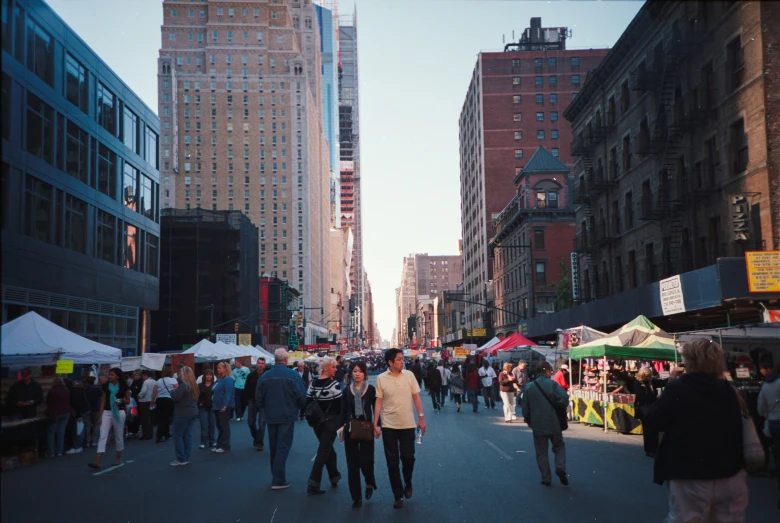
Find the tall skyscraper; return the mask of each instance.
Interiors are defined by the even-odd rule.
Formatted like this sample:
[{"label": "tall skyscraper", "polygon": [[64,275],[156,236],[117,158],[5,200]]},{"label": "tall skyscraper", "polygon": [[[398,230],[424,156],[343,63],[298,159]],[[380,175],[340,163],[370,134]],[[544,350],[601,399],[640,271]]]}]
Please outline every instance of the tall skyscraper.
[{"label": "tall skyscraper", "polygon": [[337,6],[337,0],[318,0],[316,8],[320,30],[320,50],[322,58],[321,78],[322,86],[322,122],[323,130],[329,146],[330,202],[331,224],[335,227],[340,227],[340,212],[339,163],[340,159],[339,150],[339,104],[338,81],[338,38],[339,34]]},{"label": "tall skyscraper", "polygon": [[356,11],[352,14],[339,17],[339,130],[340,152],[340,213],[341,227],[352,229],[354,238],[350,277],[353,294],[351,302],[353,315],[351,323],[353,334],[359,336],[363,329],[362,313],[366,305],[364,295],[363,274],[362,228],[360,197],[359,111],[358,82],[357,15]]},{"label": "tall skyscraper", "polygon": [[265,0],[225,1],[208,0],[197,4],[165,0],[158,74],[159,90],[159,112],[162,124],[163,207],[242,210],[259,229],[260,256],[259,271],[286,280],[302,293],[303,306],[308,307],[306,343],[315,343],[315,336],[327,336],[324,316],[329,314],[330,196],[328,145],[322,129],[322,107],[320,35],[315,6],[308,1],[286,0],[271,3]]},{"label": "tall skyscraper", "polygon": [[[571,126],[561,115],[578,92],[588,72],[598,66],[609,49],[566,50],[566,41],[569,33],[566,27],[542,28],[540,18],[531,18],[531,26],[525,30],[519,42],[507,44],[503,52],[479,54],[460,117],[461,199],[461,217],[463,240],[463,282],[467,300],[490,305],[491,295],[492,266],[489,259],[488,244],[493,234],[492,222],[516,194],[513,180],[536,149],[541,145],[567,166],[572,166],[569,144],[571,140]],[[487,327],[482,305],[466,304],[466,328]]]}]

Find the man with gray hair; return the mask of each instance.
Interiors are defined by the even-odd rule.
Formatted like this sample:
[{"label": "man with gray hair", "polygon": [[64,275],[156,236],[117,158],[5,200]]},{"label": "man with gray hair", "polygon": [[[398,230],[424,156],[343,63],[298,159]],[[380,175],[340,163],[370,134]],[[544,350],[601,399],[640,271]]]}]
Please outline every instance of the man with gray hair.
[{"label": "man with gray hair", "polygon": [[279,348],[274,353],[275,364],[258,379],[255,395],[255,401],[257,408],[264,411],[267,423],[272,477],[272,490],[282,490],[290,486],[286,479],[286,461],[293,442],[294,425],[299,413],[305,402],[306,394],[303,381],[299,374],[294,370],[287,368],[288,360],[288,354],[285,349]]}]

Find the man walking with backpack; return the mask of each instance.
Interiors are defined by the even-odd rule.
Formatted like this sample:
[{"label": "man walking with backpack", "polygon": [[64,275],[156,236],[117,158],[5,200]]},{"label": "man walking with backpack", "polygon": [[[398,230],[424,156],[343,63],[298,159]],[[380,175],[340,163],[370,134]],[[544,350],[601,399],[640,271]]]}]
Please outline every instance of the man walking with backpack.
[{"label": "man walking with backpack", "polygon": [[532,428],[537,464],[541,473],[541,483],[546,486],[551,486],[551,473],[548,452],[548,441],[552,444],[555,462],[555,472],[563,485],[568,485],[566,469],[565,448],[562,431],[568,428],[566,421],[566,410],[569,399],[567,393],[556,383],[550,379],[553,370],[547,361],[537,364],[537,378],[526,387],[522,400],[522,409],[525,422]]}]

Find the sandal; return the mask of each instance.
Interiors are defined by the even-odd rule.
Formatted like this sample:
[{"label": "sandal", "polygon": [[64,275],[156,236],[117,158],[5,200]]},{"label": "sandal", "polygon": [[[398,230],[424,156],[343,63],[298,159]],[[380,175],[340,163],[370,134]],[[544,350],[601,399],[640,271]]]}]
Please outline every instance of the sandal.
[{"label": "sandal", "polygon": [[90,462],[89,464],[88,462],[88,467],[93,469],[97,469],[98,470],[102,468],[99,464],[94,462]]}]

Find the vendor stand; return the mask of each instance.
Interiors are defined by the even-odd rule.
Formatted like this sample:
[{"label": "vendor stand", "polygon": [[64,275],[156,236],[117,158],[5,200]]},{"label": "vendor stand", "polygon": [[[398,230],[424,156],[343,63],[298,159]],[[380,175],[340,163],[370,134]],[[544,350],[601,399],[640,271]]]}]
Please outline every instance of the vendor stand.
[{"label": "vendor stand", "polygon": [[[641,315],[618,330],[604,337],[571,349],[570,353],[571,359],[580,359],[580,369],[581,383],[579,387],[571,387],[570,392],[572,398],[574,419],[581,422],[604,427],[605,432],[610,428],[626,434],[642,434],[641,422],[636,415],[636,397],[632,394],[613,394],[608,392],[608,359],[663,361],[678,361],[679,357],[673,337],[656,326],[645,317]],[[593,362],[583,370],[584,360]]]}]

